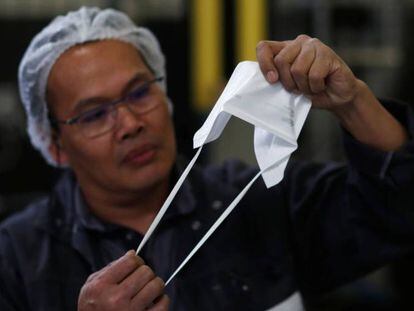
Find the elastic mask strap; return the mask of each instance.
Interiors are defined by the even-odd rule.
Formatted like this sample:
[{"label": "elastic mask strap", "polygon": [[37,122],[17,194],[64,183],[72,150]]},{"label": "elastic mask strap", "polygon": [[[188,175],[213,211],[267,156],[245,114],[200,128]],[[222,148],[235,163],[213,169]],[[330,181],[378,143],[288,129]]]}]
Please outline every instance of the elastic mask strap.
[{"label": "elastic mask strap", "polygon": [[158,213],[144,236],[136,251],[136,255],[138,255],[140,251],[150,237],[165,213],[168,209],[171,203],[191,169],[199,156],[202,149],[202,145],[198,150],[193,158],[187,166],[183,173],[180,177],[172,190]]},{"label": "elastic mask strap", "polygon": [[226,209],[222,214],[210,228],[208,231],[193,249],[185,259],[166,282],[165,286],[169,284],[169,283],[191,258],[207,240],[234,209],[244,196],[249,189],[262,173],[261,170],[245,187],[237,196],[233,201]]},{"label": "elastic mask strap", "polygon": [[[250,188],[257,179],[261,176],[264,171],[259,171],[231,203],[225,210],[222,214],[210,228],[189,254],[180,265],[174,272],[170,277],[165,284],[166,287],[169,283],[187,263],[192,257],[215,231],[233,210],[245,195]],[[193,158],[187,166],[183,173],[180,177],[172,190],[158,213],[147,231],[137,249],[136,254],[138,255],[141,250],[156,228],[163,216],[166,212],[175,196],[200,154],[202,149],[202,145],[198,150]],[[270,169],[270,168],[270,167],[264,170]]]}]

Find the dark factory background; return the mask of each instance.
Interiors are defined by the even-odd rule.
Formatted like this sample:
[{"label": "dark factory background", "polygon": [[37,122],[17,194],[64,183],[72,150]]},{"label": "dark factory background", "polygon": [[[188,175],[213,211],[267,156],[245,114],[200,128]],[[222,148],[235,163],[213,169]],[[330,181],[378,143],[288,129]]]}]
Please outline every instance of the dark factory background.
[{"label": "dark factory background", "polygon": [[[115,1],[35,0],[0,0],[0,219],[22,208],[31,200],[47,192],[60,172],[48,166],[37,152],[31,146],[25,130],[25,118],[18,94],[17,83],[17,71],[19,62],[31,38],[55,16],[84,5],[117,8],[127,13],[140,25],[148,27],[156,34],[167,57],[168,93],[174,104],[174,117],[180,152],[192,156],[192,137],[214,104],[236,64],[243,59],[254,59],[255,45],[261,39],[285,40],[294,38],[302,33],[318,38],[330,46],[349,64],[355,75],[366,82],[378,97],[392,97],[414,104],[412,89],[414,69],[414,37],[411,32],[414,27],[414,1],[369,0],[226,0],[119,0]],[[330,294],[320,300],[310,303],[309,310],[413,310],[411,280],[413,276],[411,258],[406,258]],[[312,111],[300,139],[300,148],[293,157],[300,159],[318,161],[330,159],[343,162],[341,131],[336,121],[327,113],[320,111]],[[233,118],[222,137],[207,148],[202,160],[206,162],[219,162],[228,157],[238,157],[250,163],[256,163],[252,149],[253,135],[251,126]]]}]

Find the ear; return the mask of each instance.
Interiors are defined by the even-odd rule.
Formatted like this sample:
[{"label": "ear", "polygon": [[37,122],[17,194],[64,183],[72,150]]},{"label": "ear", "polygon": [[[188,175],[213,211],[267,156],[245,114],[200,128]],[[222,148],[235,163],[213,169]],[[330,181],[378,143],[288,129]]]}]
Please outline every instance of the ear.
[{"label": "ear", "polygon": [[49,152],[52,157],[58,165],[59,166],[68,166],[69,164],[69,160],[67,155],[63,148],[62,148],[60,139],[55,133],[53,134],[52,135],[52,140],[49,146]]}]

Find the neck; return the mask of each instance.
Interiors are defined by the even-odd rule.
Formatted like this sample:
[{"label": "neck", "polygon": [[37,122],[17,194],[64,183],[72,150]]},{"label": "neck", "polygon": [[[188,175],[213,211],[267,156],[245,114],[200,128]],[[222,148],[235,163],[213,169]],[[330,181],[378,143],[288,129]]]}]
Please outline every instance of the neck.
[{"label": "neck", "polygon": [[169,177],[165,181],[150,188],[141,191],[125,192],[121,193],[117,192],[105,192],[88,189],[84,189],[81,185],[85,199],[89,207],[94,214],[103,220],[130,228],[144,235],[157,214],[168,194],[169,188]]}]

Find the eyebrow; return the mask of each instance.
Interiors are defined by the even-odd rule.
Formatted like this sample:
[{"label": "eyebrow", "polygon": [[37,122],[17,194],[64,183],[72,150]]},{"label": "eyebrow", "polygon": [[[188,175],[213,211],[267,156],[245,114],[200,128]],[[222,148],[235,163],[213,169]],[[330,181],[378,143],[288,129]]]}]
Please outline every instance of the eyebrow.
[{"label": "eyebrow", "polygon": [[[80,100],[75,106],[73,110],[73,112],[79,112],[84,108],[86,107],[95,105],[104,102],[112,100],[110,99],[105,97],[99,96],[95,96],[97,97],[92,97]],[[126,95],[136,83],[149,78],[149,77],[148,73],[144,72],[137,72],[128,82],[124,88],[123,88],[121,97]]]}]

